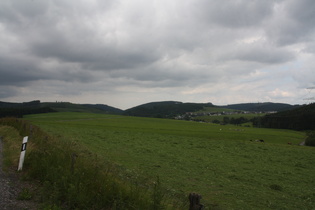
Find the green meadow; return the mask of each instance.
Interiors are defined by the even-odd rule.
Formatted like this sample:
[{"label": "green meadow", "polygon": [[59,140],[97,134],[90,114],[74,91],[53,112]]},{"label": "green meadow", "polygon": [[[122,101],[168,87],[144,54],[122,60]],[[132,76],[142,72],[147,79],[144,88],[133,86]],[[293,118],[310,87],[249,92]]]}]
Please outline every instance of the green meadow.
[{"label": "green meadow", "polygon": [[[121,168],[125,176],[137,179],[156,180],[158,176],[162,186],[172,196],[187,196],[191,191],[202,195],[201,203],[205,205],[207,209],[314,209],[315,203],[315,148],[297,145],[305,139],[305,134],[297,131],[254,128],[174,120],[85,113],[59,113],[32,115],[26,115],[25,119],[38,126],[46,132],[64,141],[74,141],[106,162],[111,162]],[[263,139],[265,143],[255,142],[256,139]]]}]

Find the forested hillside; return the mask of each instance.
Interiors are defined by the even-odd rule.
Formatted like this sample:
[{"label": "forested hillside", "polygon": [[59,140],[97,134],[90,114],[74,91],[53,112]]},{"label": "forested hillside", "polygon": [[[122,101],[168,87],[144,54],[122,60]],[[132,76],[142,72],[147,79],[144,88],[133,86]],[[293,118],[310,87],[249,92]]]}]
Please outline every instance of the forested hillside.
[{"label": "forested hillside", "polygon": [[41,101],[36,100],[35,101],[20,103],[14,103],[4,102],[0,102],[0,118],[3,117],[18,117],[20,118],[27,114],[37,114],[42,113],[54,112],[56,111],[47,106],[42,106],[40,102]]},{"label": "forested hillside", "polygon": [[106,105],[100,104],[75,104],[68,102],[40,102],[39,100],[35,100],[35,101],[19,103],[0,102],[0,117],[17,117],[19,118],[24,116],[22,115],[33,114],[53,112],[83,112],[92,113],[115,114],[122,114],[123,110]]},{"label": "forested hillside", "polygon": [[298,130],[314,130],[315,128],[315,103],[307,105],[304,105],[298,108],[292,110],[284,111],[273,114],[267,115],[263,117],[259,120],[255,122],[256,126],[259,122],[262,127],[271,128],[289,129]]},{"label": "forested hillside", "polygon": [[236,104],[232,104],[225,106],[221,106],[219,107],[225,108],[237,110],[250,111],[260,111],[264,112],[269,111],[280,111],[289,110],[295,108],[296,108],[300,105],[293,105],[281,103],[263,102],[265,103],[248,103]]},{"label": "forested hillside", "polygon": [[183,114],[187,112],[193,112],[198,111],[204,108],[205,107],[211,107],[215,106],[211,103],[185,103],[173,101],[166,101],[162,102],[154,102],[145,104],[129,109],[124,112],[125,115],[134,116],[146,117],[165,118],[173,118],[178,115]]},{"label": "forested hillside", "polygon": [[81,104],[84,106],[90,108],[101,110],[106,112],[110,114],[122,114],[123,112],[123,110],[117,108],[102,104]]}]

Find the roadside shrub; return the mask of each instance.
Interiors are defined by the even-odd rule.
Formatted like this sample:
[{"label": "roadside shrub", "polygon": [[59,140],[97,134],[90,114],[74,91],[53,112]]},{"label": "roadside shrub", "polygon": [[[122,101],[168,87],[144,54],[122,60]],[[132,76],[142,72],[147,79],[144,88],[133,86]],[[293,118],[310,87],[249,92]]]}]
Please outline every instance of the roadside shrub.
[{"label": "roadside shrub", "polygon": [[313,132],[308,133],[308,136],[305,141],[305,145],[308,146],[315,146],[315,131],[311,131]]}]

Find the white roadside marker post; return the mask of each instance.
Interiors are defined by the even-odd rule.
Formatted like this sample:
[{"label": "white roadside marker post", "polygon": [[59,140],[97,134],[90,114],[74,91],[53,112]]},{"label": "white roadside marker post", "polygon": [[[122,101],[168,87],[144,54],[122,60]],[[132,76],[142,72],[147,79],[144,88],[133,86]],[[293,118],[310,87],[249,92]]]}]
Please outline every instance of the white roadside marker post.
[{"label": "white roadside marker post", "polygon": [[23,165],[24,161],[24,160],[26,149],[28,138],[28,136],[25,136],[23,139],[22,145],[21,148],[20,160],[19,161],[18,171],[22,170]]}]

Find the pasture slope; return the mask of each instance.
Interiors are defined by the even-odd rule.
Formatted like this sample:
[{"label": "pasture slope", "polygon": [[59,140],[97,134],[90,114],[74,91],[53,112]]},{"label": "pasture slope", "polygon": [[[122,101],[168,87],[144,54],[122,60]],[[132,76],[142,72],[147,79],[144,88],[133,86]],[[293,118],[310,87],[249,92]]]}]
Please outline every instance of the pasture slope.
[{"label": "pasture slope", "polygon": [[[313,209],[315,204],[315,163],[315,149],[311,147],[297,146],[305,137],[304,133],[295,131],[243,127],[162,119],[81,113],[48,113],[50,114],[29,115],[24,117],[45,131],[66,141],[76,141],[105,160],[115,163],[124,169],[126,176],[155,180],[158,175],[163,187],[172,195],[188,195],[191,191],[203,195],[201,202],[209,209]],[[256,139],[263,139],[265,143],[250,141]]]}]

